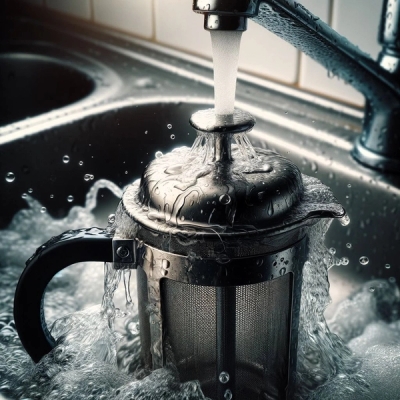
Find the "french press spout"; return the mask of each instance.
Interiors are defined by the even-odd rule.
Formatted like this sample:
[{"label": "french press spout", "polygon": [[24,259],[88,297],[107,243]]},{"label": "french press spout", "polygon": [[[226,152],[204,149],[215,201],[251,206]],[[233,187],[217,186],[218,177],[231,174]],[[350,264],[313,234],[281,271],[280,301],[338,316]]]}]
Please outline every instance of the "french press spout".
[{"label": "french press spout", "polygon": [[17,287],[14,312],[16,326],[23,345],[34,361],[38,361],[56,345],[44,321],[43,296],[46,286],[55,274],[71,264],[86,261],[113,262],[115,268],[137,269],[139,316],[142,366],[151,370],[161,368],[173,359],[182,381],[199,380],[204,394],[213,399],[290,399],[294,383],[303,267],[308,255],[308,231],[321,218],[338,218],[344,216],[344,211],[329,189],[316,179],[304,176],[291,161],[270,150],[252,148],[246,135],[256,123],[250,114],[237,110],[230,116],[216,116],[213,109],[192,114],[191,124],[199,133],[192,148],[179,148],[152,161],[145,169],[141,178],[127,188],[118,207],[114,224],[106,230],[94,228],[66,232],[40,247],[28,261]]}]

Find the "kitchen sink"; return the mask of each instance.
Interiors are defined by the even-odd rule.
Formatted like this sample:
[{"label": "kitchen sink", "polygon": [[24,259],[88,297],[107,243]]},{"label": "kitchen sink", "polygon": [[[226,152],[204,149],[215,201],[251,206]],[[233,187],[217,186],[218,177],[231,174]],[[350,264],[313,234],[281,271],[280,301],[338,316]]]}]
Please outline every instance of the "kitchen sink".
[{"label": "kitchen sink", "polygon": [[[166,152],[177,146],[192,144],[196,134],[188,122],[192,112],[212,106],[212,73],[210,63],[118,34],[113,34],[101,28],[94,28],[79,22],[64,22],[62,27],[44,14],[41,21],[17,17],[6,19],[0,29],[9,32],[6,45],[1,46],[0,65],[1,101],[10,110],[2,113],[0,135],[0,227],[5,229],[16,212],[27,206],[21,195],[32,188],[32,195],[56,218],[64,217],[73,205],[82,204],[93,180],[84,180],[85,174],[94,175],[94,180],[107,179],[122,187],[139,178],[144,168],[157,151]],[[305,174],[317,177],[331,188],[348,213],[351,223],[345,227],[334,221],[327,235],[326,244],[334,250],[338,258],[347,257],[349,264],[334,266],[330,272],[332,307],[364,282],[373,278],[400,280],[398,264],[400,176],[392,174],[383,174],[364,167],[353,160],[350,154],[354,141],[360,133],[362,114],[360,110],[315,97],[275,83],[269,83],[240,73],[237,96],[237,107],[247,110],[257,118],[257,124],[250,137],[255,146],[273,149],[295,162]],[[106,191],[101,191],[100,207],[105,216],[113,211],[119,201]],[[15,175],[14,182],[8,182],[5,178],[10,171]],[[365,266],[359,262],[360,257],[368,257],[369,261]],[[73,196],[73,201],[68,203],[68,196]]]},{"label": "kitchen sink", "polygon": [[76,102],[84,98],[94,91],[95,84],[92,78],[67,63],[62,63],[60,59],[46,55],[53,49],[49,46],[9,46],[0,47],[0,102],[3,106],[0,115],[0,126],[5,125],[54,110]]}]

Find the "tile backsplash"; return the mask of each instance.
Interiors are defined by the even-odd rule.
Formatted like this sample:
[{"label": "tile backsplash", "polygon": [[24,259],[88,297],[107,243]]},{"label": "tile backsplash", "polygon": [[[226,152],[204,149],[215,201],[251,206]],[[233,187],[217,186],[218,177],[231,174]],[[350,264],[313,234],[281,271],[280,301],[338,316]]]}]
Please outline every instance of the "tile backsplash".
[{"label": "tile backsplash", "polygon": [[[21,0],[72,16],[81,18],[159,43],[166,46],[208,58],[212,57],[211,44],[209,33],[203,30],[202,16],[193,13],[190,0]],[[243,34],[239,66],[241,70],[269,79],[292,85],[317,94],[360,106],[364,103],[363,97],[351,87],[340,81],[335,77],[329,77],[326,70],[290,45],[251,21],[249,21],[248,31]],[[330,25],[341,34],[375,58],[380,50],[377,41],[377,34],[383,0],[300,0],[303,5]]]}]

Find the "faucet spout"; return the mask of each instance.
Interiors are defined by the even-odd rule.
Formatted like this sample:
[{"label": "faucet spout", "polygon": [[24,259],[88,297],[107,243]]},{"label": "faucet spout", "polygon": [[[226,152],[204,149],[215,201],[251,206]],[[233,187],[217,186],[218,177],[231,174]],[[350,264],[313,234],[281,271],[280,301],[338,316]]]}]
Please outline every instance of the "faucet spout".
[{"label": "faucet spout", "polygon": [[[392,172],[400,173],[400,87],[398,75],[400,54],[397,45],[398,41],[393,42],[393,36],[397,35],[397,30],[400,12],[400,6],[393,0],[385,0],[382,16],[380,40],[384,47],[377,62],[310,12],[305,7],[293,0],[194,0],[193,10],[205,14],[205,28],[209,30],[220,28],[206,22],[213,16],[220,21],[225,18],[250,18],[308,55],[327,69],[362,93],[367,99],[362,135],[355,142],[352,154],[357,161],[372,168]],[[390,14],[392,24],[388,24],[386,20]],[[393,27],[391,33],[389,26]]]}]

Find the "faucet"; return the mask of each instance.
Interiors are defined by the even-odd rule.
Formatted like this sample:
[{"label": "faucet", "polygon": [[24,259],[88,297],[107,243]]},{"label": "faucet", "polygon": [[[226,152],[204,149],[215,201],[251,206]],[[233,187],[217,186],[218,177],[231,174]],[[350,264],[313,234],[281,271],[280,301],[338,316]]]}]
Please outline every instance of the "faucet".
[{"label": "faucet", "polygon": [[303,5],[293,0],[193,0],[193,8],[195,12],[204,14],[204,29],[209,30],[233,30],[246,31],[248,17],[299,49],[366,96],[366,103],[362,134],[356,139],[351,155],[360,163],[371,168],[387,172],[400,173],[400,30],[398,30],[400,17],[400,4],[395,0],[384,0],[379,35],[379,42],[383,47],[376,62],[309,11]]}]

